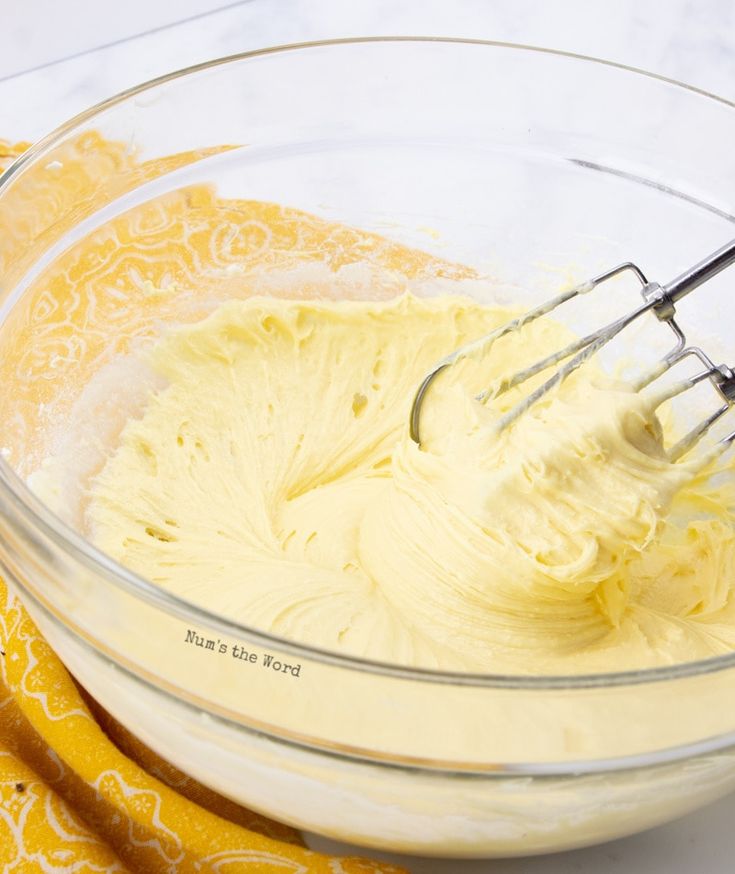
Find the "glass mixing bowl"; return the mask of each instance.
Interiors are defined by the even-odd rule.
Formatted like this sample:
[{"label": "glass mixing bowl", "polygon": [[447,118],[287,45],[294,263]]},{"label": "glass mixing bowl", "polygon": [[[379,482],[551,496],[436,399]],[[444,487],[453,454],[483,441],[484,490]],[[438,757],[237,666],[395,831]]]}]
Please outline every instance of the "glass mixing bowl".
[{"label": "glass mixing bowl", "polygon": [[[138,215],[128,240],[151,264],[151,275],[131,274],[131,283],[160,283],[154,241],[161,204],[179,202],[182,225],[203,184],[215,184],[218,195],[274,202],[371,231],[493,275],[505,299],[527,304],[546,296],[570,270],[581,278],[629,257],[663,281],[728,239],[735,219],[735,107],[728,102],[652,75],[587,58],[526,47],[468,41],[398,39],[340,41],[248,53],[179,72],[127,92],[77,117],[31,148],[0,180],[0,280],[2,284],[3,428],[0,486],[2,572],[73,674],[115,717],[172,763],[230,798],[300,827],[364,846],[457,857],[533,854],[599,842],[650,827],[698,807],[735,787],[735,656],[636,672],[583,676],[480,676],[396,667],[302,646],[234,622],[166,593],[111,561],[41,503],[24,482],[53,444],[87,378],[108,363],[145,315],[124,289],[100,285],[80,296],[81,276],[95,265],[64,261],[91,234],[115,247],[119,216]],[[714,346],[733,324],[723,277],[682,305],[682,322]],[[223,223],[213,237],[224,276],[243,251],[269,251],[262,225]],[[193,636],[237,645],[259,660],[222,658],[190,643]],[[74,315],[105,306],[111,341],[101,345],[90,321]],[[117,389],[111,385],[101,409],[112,415]],[[264,669],[264,655],[296,670]]]}]

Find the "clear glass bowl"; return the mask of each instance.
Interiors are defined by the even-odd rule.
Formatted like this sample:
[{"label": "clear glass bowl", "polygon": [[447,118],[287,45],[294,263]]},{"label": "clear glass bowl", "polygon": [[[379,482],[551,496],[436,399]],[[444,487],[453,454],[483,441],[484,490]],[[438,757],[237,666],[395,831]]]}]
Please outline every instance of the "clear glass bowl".
[{"label": "clear glass bowl", "polygon": [[[4,392],[0,484],[2,571],[74,675],[113,714],[160,754],[221,793],[296,826],[369,847],[460,857],[539,853],[599,842],[650,827],[698,807],[735,787],[735,655],[652,670],[578,677],[478,676],[408,669],[320,651],[241,626],[166,593],[107,559],[41,503],[23,480],[49,449],[51,430],[85,382],[67,376],[103,366],[82,326],[60,339],[42,327],[66,319],[47,292],[65,250],[134,207],[199,183],[214,183],[220,195],[273,201],[379,233],[496,275],[507,297],[524,303],[546,296],[570,265],[580,278],[623,259],[635,259],[655,277],[666,279],[731,237],[735,202],[735,106],[668,80],[587,58],[523,47],[467,41],[399,39],[328,42],[249,53],[173,74],[121,95],[76,118],[30,149],[0,180],[0,266]],[[682,321],[715,344],[732,321],[723,278],[704,297],[695,295],[682,308]],[[188,631],[297,666],[298,676],[216,656],[185,643]],[[78,168],[95,162],[95,172],[78,192],[49,188],[49,174],[63,175],[71,154]],[[119,145],[118,157],[100,156],[98,135]],[[75,365],[63,380],[55,378],[58,361]]]}]

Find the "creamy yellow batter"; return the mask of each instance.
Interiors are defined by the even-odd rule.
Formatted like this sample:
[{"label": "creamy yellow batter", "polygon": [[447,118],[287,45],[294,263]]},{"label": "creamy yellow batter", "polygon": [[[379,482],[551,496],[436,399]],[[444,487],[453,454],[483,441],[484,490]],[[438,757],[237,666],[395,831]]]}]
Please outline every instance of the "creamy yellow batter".
[{"label": "creamy yellow batter", "polygon": [[670,464],[663,455],[661,426],[644,398],[590,368],[582,370],[498,438],[492,423],[520,397],[515,391],[485,406],[473,399],[479,390],[560,345],[565,329],[544,319],[498,342],[490,354],[451,369],[436,382],[425,407],[421,449],[408,438],[407,414],[417,382],[436,359],[507,320],[510,312],[448,295],[424,300],[407,294],[386,302],[276,300],[263,297],[227,302],[202,322],[172,330],[146,352],[146,360],[165,384],[150,394],[141,416],[129,420],[105,466],[92,480],[85,509],[87,527],[99,547],[158,585],[237,620],[303,642],[377,659],[423,666],[493,672],[552,673],[621,670],[702,658],[735,648],[735,539],[730,492],[695,476],[691,463]]}]

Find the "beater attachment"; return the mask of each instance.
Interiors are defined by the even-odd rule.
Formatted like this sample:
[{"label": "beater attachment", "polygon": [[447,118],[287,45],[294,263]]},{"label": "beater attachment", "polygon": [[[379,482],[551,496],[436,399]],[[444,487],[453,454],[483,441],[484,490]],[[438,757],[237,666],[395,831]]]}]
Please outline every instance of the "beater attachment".
[{"label": "beater attachment", "polygon": [[[480,338],[456,350],[437,363],[419,385],[410,412],[410,436],[420,446],[420,417],[428,390],[439,374],[461,360],[486,354],[497,340],[552,312],[568,301],[586,295],[613,278],[627,272],[632,273],[641,284],[642,303],[626,315],[572,342],[562,349],[503,379],[476,397],[481,402],[496,398],[541,373],[556,367],[553,373],[545,382],[507,412],[495,423],[499,433],[504,430],[644,314],[652,312],[671,329],[675,337],[675,346],[660,362],[646,372],[634,385],[636,391],[643,390],[685,358],[695,358],[704,366],[702,371],[663,390],[654,399],[654,409],[708,379],[723,402],[713,413],[700,422],[674,446],[668,450],[669,459],[674,462],[692,449],[719,419],[735,405],[735,372],[727,365],[716,365],[700,347],[688,345],[686,337],[676,319],[676,304],[692,291],[735,262],[735,240],[733,240],[664,286],[650,281],[633,262],[625,262],[556,296]],[[718,451],[724,451],[735,442],[735,431],[719,442]]]}]

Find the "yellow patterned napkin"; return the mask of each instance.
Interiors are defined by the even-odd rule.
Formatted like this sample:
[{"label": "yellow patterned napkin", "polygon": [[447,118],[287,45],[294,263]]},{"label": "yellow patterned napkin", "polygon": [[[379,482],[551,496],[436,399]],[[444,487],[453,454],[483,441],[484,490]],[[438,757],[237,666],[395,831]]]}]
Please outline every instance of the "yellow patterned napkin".
[{"label": "yellow patterned napkin", "polygon": [[[298,833],[216,795],[152,753],[78,687],[20,605],[0,579],[0,871],[5,872],[92,872],[262,874],[399,874],[406,869],[364,859],[330,857],[306,850]],[[330,223],[289,208],[252,201],[220,200],[211,188],[199,185],[170,192],[115,218],[64,253],[51,272],[42,273],[25,295],[17,329],[5,345],[0,363],[0,416],[9,446],[22,443],[14,430],[20,417],[26,435],[43,433],[43,412],[67,379],[85,380],[115,328],[115,351],[122,353],[139,330],[141,311],[152,320],[178,317],[171,289],[185,288],[195,296],[202,272],[220,271],[222,289],[243,295],[243,277],[265,269],[288,269],[299,263],[320,261],[335,271],[356,262],[371,262],[395,277],[466,276],[469,271],[373,235]],[[11,189],[0,212],[0,270],[7,283],[26,268],[35,240],[49,241],[101,205],[140,183],[207,156],[200,151],[139,163],[127,147],[88,132],[58,146],[48,162],[25,173],[19,194]],[[0,142],[0,169],[26,147]],[[125,295],[133,306],[119,308],[119,295]],[[145,255],[135,244],[145,234]],[[25,445],[31,456],[39,449],[29,441]],[[33,458],[10,460],[30,464]]]}]

